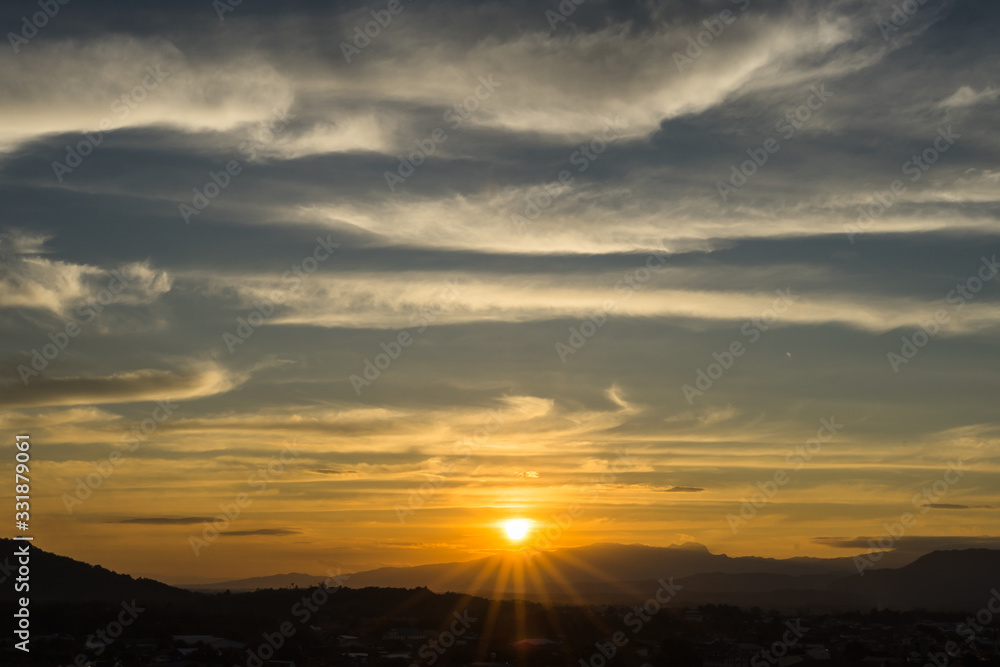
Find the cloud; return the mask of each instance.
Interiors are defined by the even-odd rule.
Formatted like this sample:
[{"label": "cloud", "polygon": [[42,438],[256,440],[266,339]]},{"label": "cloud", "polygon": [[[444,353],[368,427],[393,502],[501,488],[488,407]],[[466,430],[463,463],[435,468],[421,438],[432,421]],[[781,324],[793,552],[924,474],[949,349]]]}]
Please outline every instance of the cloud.
[{"label": "cloud", "polygon": [[[924,552],[936,550],[977,548],[1000,549],[1000,536],[905,536],[894,541],[892,551],[901,551],[906,552],[919,551]],[[872,549],[871,543],[877,543],[882,537],[877,536],[848,538],[818,537],[811,539],[814,543],[829,547],[849,549]]]},{"label": "cloud", "polygon": [[657,488],[655,491],[671,493],[691,493],[704,491],[705,489],[701,487],[685,486],[672,486],[667,488]]},{"label": "cloud", "polygon": [[301,531],[289,529],[258,529],[256,530],[226,531],[220,533],[220,536],[229,537],[258,536],[258,535],[269,536],[283,536],[296,535],[301,533]]},{"label": "cloud", "polygon": [[8,235],[5,251],[6,260],[0,269],[0,308],[23,308],[41,310],[63,318],[74,315],[87,321],[112,303],[133,306],[150,304],[172,289],[172,279],[166,271],[154,269],[148,261],[126,263],[111,269],[51,260],[44,256],[46,242],[51,239],[51,235],[13,230]]},{"label": "cloud", "polygon": [[164,400],[188,400],[227,392],[246,380],[214,364],[205,364],[200,367],[179,371],[147,369],[126,372],[108,376],[73,377],[51,377],[44,374],[31,380],[28,386],[16,381],[0,386],[0,405],[10,408],[23,407],[94,405]]},{"label": "cloud", "polygon": [[1000,89],[989,86],[978,92],[969,86],[962,86],[956,90],[953,94],[938,104],[939,108],[948,109],[961,108],[983,103],[994,102],[1000,95]]},{"label": "cloud", "polygon": [[990,505],[966,505],[960,504],[938,503],[929,503],[921,506],[936,509],[951,509],[955,510],[978,509],[995,509],[995,507]]},{"label": "cloud", "polygon": [[[157,36],[104,35],[101,40],[45,39],[33,44],[30,56],[13,59],[0,77],[0,91],[4,91],[4,113],[8,121],[0,131],[0,150],[10,149],[38,137],[59,133],[79,133],[77,140],[84,139],[83,134],[132,127],[167,126],[194,132],[209,130],[223,132],[268,121],[274,110],[287,110],[295,97],[290,84],[275,68],[252,55],[202,57],[184,52],[168,39]],[[29,88],[21,85],[25,80],[34,82]]]},{"label": "cloud", "polygon": [[[529,275],[482,276],[459,272],[445,273],[423,272],[416,275],[379,273],[314,276],[294,292],[284,292],[280,276],[219,276],[217,289],[236,291],[247,306],[281,293],[283,305],[266,325],[298,325],[392,329],[477,322],[523,322],[562,319],[583,319],[596,312],[613,317],[676,318],[745,322],[760,317],[777,303],[783,309],[778,318],[781,324],[813,325],[839,323],[866,331],[881,332],[918,325],[939,307],[947,290],[924,299],[871,295],[861,304],[846,288],[842,294],[830,289],[805,297],[790,288],[778,288],[788,295],[782,302],[773,290],[707,289],[716,278],[711,271],[658,269],[651,272],[646,268],[648,255],[636,255],[631,270],[581,276],[569,274],[548,276],[543,284]],[[1000,325],[1000,304],[974,301],[949,314],[949,325],[942,329],[942,335],[986,330]],[[824,271],[794,265],[780,268],[801,273],[795,289],[813,274]],[[635,272],[644,270],[647,282],[636,287]]]},{"label": "cloud", "polygon": [[213,517],[181,517],[177,518],[161,517],[147,517],[145,518],[133,518],[120,520],[114,523],[133,524],[164,525],[187,525],[204,523],[214,521]]},{"label": "cloud", "polygon": [[[474,21],[470,9],[453,7],[414,12],[385,45],[384,52],[358,62],[364,77],[348,83],[348,95],[375,94],[395,100],[426,104],[435,100],[460,100],[472,94],[479,76],[490,74],[502,84],[486,109],[469,122],[513,134],[533,134],[573,141],[588,139],[604,127],[608,118],[621,117],[632,136],[645,136],[656,130],[663,119],[712,107],[750,82],[751,73],[770,68],[786,71],[809,61],[812,55],[833,53],[859,32],[846,17],[818,6],[811,12],[735,12],[737,19],[687,71],[678,71],[672,57],[711,15],[680,17],[652,16],[641,31],[628,21],[609,22],[585,31],[565,30],[552,34],[542,14],[520,18],[527,27],[518,34],[471,41],[464,35],[446,32],[433,46],[425,41],[426,31],[442,22]],[[841,71],[870,64],[847,53],[833,56],[816,70]],[[429,70],[445,74],[419,86],[408,86],[404,83]],[[773,77],[757,76],[757,85]],[[860,25],[867,17],[857,16]]]},{"label": "cloud", "polygon": [[[44,134],[95,131],[105,117],[117,128],[163,126],[194,132],[228,133],[264,122],[273,109],[295,109],[305,120],[271,147],[271,154],[293,159],[309,152],[367,149],[396,153],[418,136],[416,126],[393,132],[395,121],[373,125],[364,119],[369,108],[402,109],[437,107],[439,111],[473,96],[484,76],[499,82],[493,98],[467,124],[512,135],[529,133],[565,141],[583,140],[603,128],[607,118],[621,117],[635,136],[648,136],[666,118],[709,108],[750,83],[752,73],[770,68],[803,77],[810,70],[842,72],[869,65],[878,55],[859,58],[850,50],[840,55],[837,47],[851,44],[866,16],[852,22],[830,10],[737,13],[738,19],[687,72],[676,70],[671,57],[710,15],[683,17],[656,16],[640,31],[626,18],[576,33],[566,30],[552,34],[542,12],[520,15],[515,8],[492,7],[499,15],[488,25],[477,8],[447,2],[444,6],[413,7],[392,27],[392,34],[348,66],[327,43],[331,34],[352,38],[348,27],[371,19],[366,11],[294,17],[282,22],[245,12],[226,21],[226,31],[189,26],[182,36],[105,34],[101,41],[49,38],[32,46],[32,57],[16,58],[0,82],[8,122],[0,136],[0,146],[12,147]],[[160,67],[168,76],[127,108],[114,102],[143,84],[149,66]],[[294,58],[276,47],[294,40],[302,47]],[[496,31],[505,22],[524,23],[521,32]],[[832,54],[822,66],[805,65],[821,54]],[[197,48],[201,39],[219,43],[216,49]],[[36,82],[26,92],[17,87],[25,79]],[[64,85],[66,81],[86,81],[86,85]],[[469,39],[472,25],[481,38]],[[442,32],[442,23],[457,27]]]}]

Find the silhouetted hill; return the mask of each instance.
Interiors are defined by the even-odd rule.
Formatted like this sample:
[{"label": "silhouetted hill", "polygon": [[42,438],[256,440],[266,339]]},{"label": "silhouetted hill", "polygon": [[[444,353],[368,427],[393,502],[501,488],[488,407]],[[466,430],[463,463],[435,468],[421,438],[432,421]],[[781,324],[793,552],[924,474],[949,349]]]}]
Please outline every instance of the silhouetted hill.
[{"label": "silhouetted hill", "polygon": [[834,583],[831,588],[859,599],[866,599],[874,606],[898,609],[918,608],[974,611],[985,606],[992,594],[992,589],[1000,587],[1000,550],[982,549],[968,549],[932,552],[901,568],[875,571],[867,570],[863,576],[856,575]]},{"label": "silhouetted hill", "polygon": [[[33,602],[49,602],[102,601],[118,603],[124,600],[136,599],[140,602],[156,602],[183,601],[193,597],[193,593],[151,579],[139,578],[114,572],[98,565],[93,565],[50,553],[33,546],[30,550],[30,598]],[[4,580],[0,590],[0,598],[9,600],[19,595],[9,583],[16,575],[18,565],[12,553],[26,542],[0,538],[0,548],[3,555],[0,561]]]}]

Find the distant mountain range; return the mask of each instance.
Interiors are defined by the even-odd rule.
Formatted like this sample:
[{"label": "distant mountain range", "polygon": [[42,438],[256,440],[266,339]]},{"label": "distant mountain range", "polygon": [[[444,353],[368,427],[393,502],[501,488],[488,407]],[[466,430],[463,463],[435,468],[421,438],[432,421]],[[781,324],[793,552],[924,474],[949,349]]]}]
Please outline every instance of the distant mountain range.
[{"label": "distant mountain range", "polygon": [[[825,576],[841,576],[856,571],[851,558],[802,558],[780,559],[752,557],[735,557],[713,554],[703,544],[685,543],[668,547],[653,547],[642,545],[599,544],[541,553],[534,557],[526,551],[512,551],[469,561],[406,567],[388,567],[351,574],[350,587],[375,586],[409,588],[424,586],[436,592],[462,592],[492,596],[533,596],[548,591],[557,593],[560,581],[601,585],[666,577],[685,577],[712,573],[739,574],[761,573],[778,577]],[[242,591],[262,588],[316,585],[326,577],[294,573],[181,586],[189,590]],[[624,573],[622,578],[615,577],[613,573]],[[757,589],[763,584],[750,585]],[[883,561],[893,560],[887,556]]]},{"label": "distant mountain range", "polygon": [[[952,610],[975,612],[986,604],[995,588],[1000,588],[1000,550],[976,549],[931,552],[901,567],[870,569],[860,576],[852,559],[730,557],[712,553],[704,546],[690,543],[671,547],[607,544],[542,552],[508,552],[472,561],[398,568],[383,568],[352,574],[345,584],[350,588],[425,588],[438,593],[453,592],[492,598],[515,598],[545,602],[589,604],[610,603],[639,603],[654,595],[662,579],[682,586],[673,604],[683,607],[710,603],[822,611],[875,608]],[[188,591],[148,579],[138,579],[33,548],[32,553],[32,597],[40,601],[122,600],[132,598],[163,602],[190,600],[199,591],[245,591],[264,588],[310,587],[326,578],[298,573],[194,585]],[[7,553],[13,553],[13,541],[1,540]],[[12,587],[4,586],[0,597],[9,597]],[[892,562],[888,553],[879,563]]]},{"label": "distant mountain range", "polygon": [[933,552],[898,567],[885,567],[899,562],[906,555],[886,553],[878,562],[882,569],[867,569],[860,575],[852,557],[779,559],[755,557],[732,557],[712,553],[702,545],[691,543],[669,547],[605,544],[537,553],[512,552],[466,562],[401,568],[382,568],[352,575],[347,584],[351,587],[381,586],[410,588],[423,585],[436,592],[458,592],[487,597],[516,597],[533,601],[631,603],[653,596],[662,578],[684,586],[676,601],[680,606],[711,603],[784,608],[811,608],[827,610],[878,606],[894,608],[979,609],[988,600],[991,588],[1000,585],[1000,550],[978,549]]},{"label": "distant mountain range", "polygon": [[637,545],[601,544],[542,552],[507,552],[472,561],[401,568],[381,568],[352,575],[350,586],[387,586],[410,587],[423,584],[433,591],[455,591],[487,596],[508,595],[527,596],[559,595],[566,583],[572,583],[577,591],[581,588],[604,590],[626,582],[643,582],[672,577],[678,579],[706,574],[807,576],[828,575],[844,576],[856,571],[851,558],[822,559],[818,558],[777,559],[754,557],[732,557],[712,553],[703,545],[691,543],[667,547]]},{"label": "distant mountain range", "polygon": [[283,574],[264,576],[218,582],[186,584],[179,587],[190,591],[209,592],[219,592],[227,590],[234,592],[252,591],[262,589],[295,588],[303,588],[315,586],[326,580],[327,576],[318,576],[300,573]]}]

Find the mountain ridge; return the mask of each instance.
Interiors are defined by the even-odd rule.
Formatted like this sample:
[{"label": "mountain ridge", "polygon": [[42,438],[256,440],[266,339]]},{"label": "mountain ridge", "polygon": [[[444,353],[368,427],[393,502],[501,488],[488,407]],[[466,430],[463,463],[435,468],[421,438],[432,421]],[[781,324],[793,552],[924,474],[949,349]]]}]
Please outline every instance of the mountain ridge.
[{"label": "mountain ridge", "polygon": [[[543,552],[506,552],[464,562],[375,569],[345,576],[345,585],[352,589],[423,589],[441,594],[460,594],[496,599],[514,599],[557,604],[633,604],[648,598],[664,581],[679,584],[678,605],[728,604],[745,607],[812,609],[920,608],[971,611],[982,608],[1000,584],[1000,549],[979,548],[930,552],[898,568],[865,569],[859,572],[852,557],[828,559],[775,559],[750,556],[731,557],[688,545],[682,548],[608,543]],[[147,578],[137,578],[31,547],[31,597],[40,601],[118,601],[132,598],[152,602],[192,601],[203,595],[263,589],[316,586],[326,579],[298,572],[191,586],[190,591]],[[1,540],[12,554],[14,541]],[[1,597],[13,595],[11,586]]]},{"label": "mountain ridge", "polygon": [[[834,572],[849,573],[855,571],[854,559],[850,556],[827,558],[797,556],[785,559],[754,556],[731,556],[712,553],[706,545],[695,542],[687,542],[661,547],[634,543],[628,544],[602,542],[589,545],[558,549],[548,552],[539,552],[528,549],[513,550],[471,560],[404,566],[385,566],[353,573],[356,582],[362,582],[366,585],[401,585],[405,587],[425,586],[434,589],[429,581],[439,586],[449,579],[456,580],[456,572],[465,572],[474,579],[483,568],[495,569],[497,561],[514,560],[527,554],[566,554],[574,557],[598,555],[606,561],[618,555],[640,554],[647,560],[647,570],[654,565],[659,572],[663,566],[655,562],[659,556],[670,555],[678,567],[671,576],[690,576],[696,574],[723,573],[736,574],[767,573],[793,576]],[[268,587],[290,577],[298,586],[323,581],[324,576],[290,573],[241,579],[180,585],[188,590],[252,590],[256,587]],[[887,554],[874,565],[879,569],[904,565],[914,559],[904,555]]]}]

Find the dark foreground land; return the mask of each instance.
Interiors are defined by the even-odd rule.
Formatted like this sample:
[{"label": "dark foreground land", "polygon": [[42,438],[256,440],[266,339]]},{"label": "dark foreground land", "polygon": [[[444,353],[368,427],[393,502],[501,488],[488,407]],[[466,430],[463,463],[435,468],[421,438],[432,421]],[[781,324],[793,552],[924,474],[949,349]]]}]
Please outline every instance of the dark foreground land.
[{"label": "dark foreground land", "polygon": [[[17,649],[16,617],[0,641],[0,665],[66,665],[104,667],[319,667],[328,665],[409,666],[503,665],[612,667],[616,665],[762,667],[770,665],[953,665],[1000,666],[1000,592],[987,586],[981,608],[961,612],[867,610],[815,613],[807,609],[779,609],[685,602],[683,586],[666,579],[648,598],[625,604],[596,604],[583,598],[576,604],[549,604],[518,600],[494,600],[458,593],[435,593],[425,588],[350,587],[350,578],[312,587],[213,593],[191,592],[146,579],[138,579],[36,550],[32,558],[29,653]],[[0,594],[8,620],[17,609],[10,573],[5,575]]]}]

